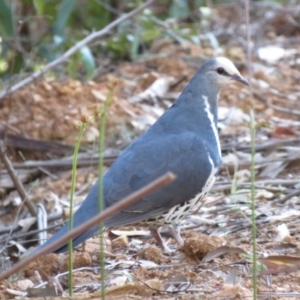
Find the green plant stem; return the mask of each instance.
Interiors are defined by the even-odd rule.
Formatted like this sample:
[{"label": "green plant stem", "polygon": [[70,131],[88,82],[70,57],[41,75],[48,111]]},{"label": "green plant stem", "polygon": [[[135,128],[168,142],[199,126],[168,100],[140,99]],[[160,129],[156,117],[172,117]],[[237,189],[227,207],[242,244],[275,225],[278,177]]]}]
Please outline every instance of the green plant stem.
[{"label": "green plant stem", "polygon": [[[103,201],[104,201],[103,194],[103,181],[104,159],[103,154],[104,150],[105,134],[106,129],[107,113],[113,97],[114,86],[110,88],[110,89],[105,101],[103,109],[100,114],[101,118],[100,130],[99,149],[100,154],[99,157],[99,188],[98,192],[99,206],[99,212],[102,212],[105,207]],[[105,256],[104,239],[103,232],[104,226],[102,222],[99,224],[100,238],[100,257],[101,275],[101,279],[102,287],[101,289],[102,299],[105,299],[105,275],[106,277],[105,268]]]},{"label": "green plant stem", "polygon": [[251,213],[252,228],[252,232],[253,260],[253,299],[256,300],[257,298],[257,258],[256,239],[257,231],[256,224],[255,203],[255,140],[256,130],[255,117],[253,108],[250,109],[251,129],[251,209],[252,215]]},{"label": "green plant stem", "polygon": [[[69,230],[73,230],[73,213],[72,213],[74,201],[75,187],[76,180],[77,166],[77,160],[80,144],[82,139],[83,133],[86,127],[86,123],[81,123],[80,126],[80,131],[76,142],[73,159],[72,166],[72,177],[71,181],[70,200],[70,207]],[[68,242],[68,272],[69,270],[68,277],[68,284],[69,296],[72,296],[73,292],[73,278],[72,274],[73,266],[72,256],[73,242],[71,238]]]}]

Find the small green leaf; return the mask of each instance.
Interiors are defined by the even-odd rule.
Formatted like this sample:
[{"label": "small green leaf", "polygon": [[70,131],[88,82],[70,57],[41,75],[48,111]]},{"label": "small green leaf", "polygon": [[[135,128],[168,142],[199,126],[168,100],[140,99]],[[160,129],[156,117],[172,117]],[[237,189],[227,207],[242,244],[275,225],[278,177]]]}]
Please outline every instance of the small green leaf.
[{"label": "small green leaf", "polygon": [[129,42],[130,40],[131,42],[131,47],[130,51],[131,59],[134,60],[137,58],[139,46],[140,40],[139,36],[136,32],[135,36],[131,36],[131,37],[130,39],[128,35]]},{"label": "small green leaf", "polygon": [[77,0],[62,0],[58,8],[57,18],[54,24],[54,31],[56,35],[60,36],[64,36],[65,28],[68,20],[71,14],[75,7]]},{"label": "small green leaf", "polygon": [[85,46],[86,47],[81,48],[80,53],[81,53],[81,57],[83,62],[83,64],[87,72],[87,77],[90,78],[94,75],[95,71],[96,68],[95,63],[94,57],[89,47]]},{"label": "small green leaf", "polygon": [[33,3],[36,11],[38,15],[42,15],[44,12],[44,0],[33,0]]}]

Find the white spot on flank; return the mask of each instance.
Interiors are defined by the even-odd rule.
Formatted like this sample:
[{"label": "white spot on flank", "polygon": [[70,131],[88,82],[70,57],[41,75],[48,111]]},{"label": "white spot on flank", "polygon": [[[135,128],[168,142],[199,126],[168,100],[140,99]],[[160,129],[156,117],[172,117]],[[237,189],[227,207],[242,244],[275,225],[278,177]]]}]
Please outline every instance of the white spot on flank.
[{"label": "white spot on flank", "polygon": [[214,133],[217,144],[218,151],[220,158],[221,156],[221,150],[219,138],[217,129],[216,124],[214,118],[214,116],[211,111],[209,101],[208,103],[208,98],[206,96],[202,96],[204,101],[204,109],[207,114],[208,117],[210,121],[213,132]]}]

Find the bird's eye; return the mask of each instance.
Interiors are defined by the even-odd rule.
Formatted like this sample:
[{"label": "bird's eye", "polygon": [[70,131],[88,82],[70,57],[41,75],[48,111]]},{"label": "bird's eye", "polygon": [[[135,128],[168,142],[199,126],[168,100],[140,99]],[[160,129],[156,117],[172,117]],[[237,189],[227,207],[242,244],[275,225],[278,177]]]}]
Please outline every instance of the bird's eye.
[{"label": "bird's eye", "polygon": [[223,67],[220,67],[216,69],[217,73],[221,75],[227,74],[226,73],[226,72]]}]

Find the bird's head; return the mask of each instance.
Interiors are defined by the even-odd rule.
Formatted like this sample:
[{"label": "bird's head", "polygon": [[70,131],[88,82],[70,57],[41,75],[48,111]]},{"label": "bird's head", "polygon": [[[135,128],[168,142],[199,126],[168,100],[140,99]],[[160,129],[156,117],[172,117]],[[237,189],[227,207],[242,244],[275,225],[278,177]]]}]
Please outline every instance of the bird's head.
[{"label": "bird's head", "polygon": [[209,60],[205,63],[204,63],[200,69],[211,82],[218,85],[219,89],[226,85],[235,81],[243,83],[245,85],[249,86],[249,84],[247,80],[241,76],[241,75],[237,69],[234,65],[229,59],[222,57],[217,57]]}]

